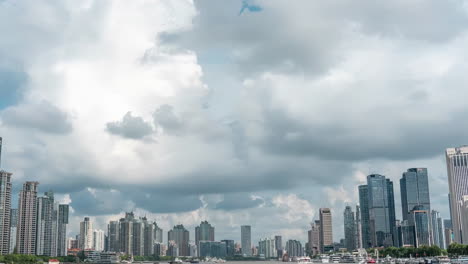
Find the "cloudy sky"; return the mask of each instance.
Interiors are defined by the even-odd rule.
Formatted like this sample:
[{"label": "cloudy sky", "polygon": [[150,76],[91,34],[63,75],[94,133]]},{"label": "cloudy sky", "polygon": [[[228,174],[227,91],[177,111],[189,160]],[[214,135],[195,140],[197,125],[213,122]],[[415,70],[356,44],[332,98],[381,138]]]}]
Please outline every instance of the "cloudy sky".
[{"label": "cloudy sky", "polygon": [[357,188],[369,173],[381,173],[395,181],[397,216],[401,215],[398,179],[409,167],[427,167],[430,174],[431,203],[447,218],[447,182],[444,148],[467,144],[468,52],[468,3],[460,0],[446,1],[398,0],[381,2],[359,1],[259,0],[255,1],[181,0],[62,0],[0,0],[0,130],[4,143],[2,168],[12,172],[15,193],[27,179],[39,181],[41,193],[52,188],[62,202],[70,203],[73,210],[69,235],[74,235],[83,216],[91,216],[102,229],[109,219],[117,219],[127,210],[156,219],[166,232],[173,224],[183,223],[193,233],[195,225],[206,219],[216,226],[216,239],[239,239],[241,224],[252,224],[253,240],[277,235],[305,241],[309,223],[316,218],[320,207],[332,207],[335,241],[343,236],[342,215],[344,206],[357,204]]}]

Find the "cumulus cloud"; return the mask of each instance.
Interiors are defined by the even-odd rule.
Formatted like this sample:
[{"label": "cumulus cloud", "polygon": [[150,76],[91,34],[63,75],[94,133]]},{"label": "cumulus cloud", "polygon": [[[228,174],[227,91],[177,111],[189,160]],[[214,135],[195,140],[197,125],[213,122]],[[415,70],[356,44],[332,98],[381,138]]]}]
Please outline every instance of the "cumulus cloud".
[{"label": "cumulus cloud", "polygon": [[[462,121],[466,115],[466,76],[467,14],[462,2],[423,2],[393,1],[380,6],[370,1],[317,2],[304,0],[293,3],[276,0],[247,2],[262,7],[262,12],[238,14],[243,1],[93,1],[26,1],[13,3],[7,0],[0,3],[0,31],[12,34],[0,42],[0,59],[10,64],[0,66],[0,82],[16,91],[0,87],[0,127],[5,145],[2,165],[13,172],[16,190],[23,180],[40,180],[41,188],[54,190],[74,207],[76,220],[85,215],[96,214],[96,222],[103,223],[127,209],[151,214],[166,227],[182,222],[191,228],[206,218],[216,225],[219,238],[238,237],[240,224],[252,224],[257,236],[268,237],[276,233],[305,240],[305,231],[320,207],[332,207],[337,241],[341,236],[341,209],[356,198],[356,187],[369,171],[381,173],[396,181],[408,167],[427,166],[433,181],[434,207],[448,217],[443,154],[444,147],[466,144],[467,124]],[[157,134],[157,143],[149,144],[145,139]]]},{"label": "cumulus cloud", "polygon": [[106,129],[109,133],[121,136],[125,138],[136,139],[141,139],[150,135],[153,133],[153,128],[150,123],[144,121],[143,118],[136,116],[132,116],[131,112],[127,112],[123,117],[121,121],[110,122],[106,124]]}]

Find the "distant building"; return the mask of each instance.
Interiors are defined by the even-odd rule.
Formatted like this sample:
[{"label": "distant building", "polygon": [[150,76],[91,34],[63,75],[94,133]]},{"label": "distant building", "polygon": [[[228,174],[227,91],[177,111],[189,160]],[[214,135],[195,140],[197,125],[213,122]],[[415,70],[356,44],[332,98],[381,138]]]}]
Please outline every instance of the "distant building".
[{"label": "distant building", "polygon": [[356,205],[355,222],[355,244],[356,248],[363,248],[362,241],[362,236],[361,221],[361,217],[360,206],[358,205]]},{"label": "distant building", "polygon": [[[17,222],[13,223],[12,222],[10,226],[10,221],[18,218],[12,219],[11,213],[11,194],[12,188],[11,179],[12,173],[0,170],[0,255],[4,255],[9,253],[11,251],[12,253],[15,245],[17,244],[11,244],[10,237],[15,243],[17,234],[15,233],[11,234],[11,227],[13,226],[15,231],[16,229]],[[0,160],[1,158],[1,149],[2,139],[0,136]]]},{"label": "distant building", "polygon": [[425,246],[429,246],[433,243],[431,243],[430,218],[431,220],[430,214],[428,210],[426,210],[424,206],[415,206],[410,213],[411,217],[409,220],[410,224],[414,226],[415,238],[415,247]]},{"label": "distant building", "polygon": [[[382,175],[376,174],[367,175],[368,208],[369,216],[369,227],[371,243],[373,247],[385,247],[394,245],[393,236],[395,232],[395,226],[396,222],[395,217],[395,212],[393,192],[393,183]],[[364,209],[361,203],[361,210],[364,211]],[[364,218],[362,220],[364,223]]]},{"label": "distant building", "polygon": [[445,242],[444,228],[442,219],[438,211],[432,210],[431,212],[432,232],[433,244],[438,246],[438,247],[442,249],[446,249]]},{"label": "distant building", "polygon": [[370,226],[369,205],[369,197],[368,186],[366,185],[361,185],[358,187],[359,193],[359,200],[361,212],[361,233],[362,247],[364,248],[368,248],[372,247],[372,243],[370,237]]},{"label": "distant building", "polygon": [[329,250],[333,248],[333,240],[332,221],[332,217],[331,210],[328,208],[320,208],[319,212],[320,220],[320,242],[321,252],[326,252],[331,251]]},{"label": "distant building", "polygon": [[411,168],[404,172],[400,180],[400,184],[402,207],[402,214],[403,220],[408,220],[408,216],[410,215],[412,210],[417,206],[426,210],[430,211],[430,202],[428,180],[428,174],[426,168]]},{"label": "distant building", "polygon": [[[177,225],[173,227],[173,229],[168,232],[168,241],[173,241],[178,247],[178,252],[179,256],[188,256],[190,255],[189,248],[189,231],[185,229],[186,228],[182,225]],[[169,247],[171,245],[168,245],[168,249]]]},{"label": "distant building", "polygon": [[308,243],[309,251],[310,251],[312,255],[316,255],[320,253],[321,252],[320,241],[320,222],[319,220],[315,220],[312,224],[311,222],[311,228],[308,232]]},{"label": "distant building", "polygon": [[105,235],[104,231],[98,229],[93,231],[93,247],[92,247],[94,250],[99,252],[104,251],[104,247]]},{"label": "distant building", "polygon": [[[195,228],[195,241],[198,248],[198,250],[200,250],[199,243],[201,241],[214,241],[215,239],[215,229],[212,225],[207,222],[209,221],[204,221],[200,223],[200,225]],[[197,253],[200,255],[200,252]]]},{"label": "distant building", "polygon": [[20,192],[19,196],[18,217],[17,240],[17,250],[18,254],[31,255],[35,255],[36,251],[36,227],[37,215],[37,194],[38,182],[29,181],[23,184],[23,188]]},{"label": "distant building", "polygon": [[67,256],[67,228],[69,221],[69,205],[65,204],[59,204],[58,207],[57,233],[57,256]]},{"label": "distant building", "polygon": [[57,211],[54,206],[55,204],[54,195],[52,191],[47,191],[43,197],[37,197],[37,218],[36,251],[36,255],[52,256],[56,256],[57,250],[56,244],[57,228]]},{"label": "distant building", "polygon": [[[9,253],[11,254],[13,253],[16,246],[16,239],[18,216],[18,209],[11,209],[10,218],[10,246]],[[0,210],[1,212],[1,208]]]},{"label": "distant building", "polygon": [[462,215],[461,210],[463,196],[468,194],[468,146],[461,146],[463,147],[451,148],[446,148],[446,162],[449,187],[450,207],[451,218],[453,227],[454,242],[462,244],[468,244],[468,229],[464,235],[462,223],[463,219],[467,217],[466,215]]},{"label": "distant building", "polygon": [[300,242],[301,241],[293,240],[288,240],[286,243],[286,248],[285,248],[289,257],[299,257],[304,255],[304,251]]},{"label": "distant building", "polygon": [[242,254],[246,256],[252,256],[252,252],[251,233],[251,226],[245,225],[243,226],[241,226],[241,240]]},{"label": "distant building", "polygon": [[84,217],[84,221],[80,222],[80,236],[79,247],[84,250],[93,250],[94,248],[93,233],[93,224],[92,220],[91,222],[89,217]]},{"label": "distant building", "polygon": [[169,240],[168,243],[166,254],[168,256],[174,257],[178,257],[179,255],[179,248],[176,242],[171,240]]},{"label": "distant building", "polygon": [[113,252],[120,252],[119,247],[119,221],[110,221],[108,225],[108,244],[109,246],[108,251]]},{"label": "distant building", "polygon": [[[75,238],[70,237],[69,239],[68,237],[67,245],[67,249],[78,249],[79,247],[79,241]],[[67,254],[68,256],[68,253]]]},{"label": "distant building", "polygon": [[225,258],[227,254],[226,245],[224,242],[208,241],[200,241],[199,243],[199,247],[200,257],[208,257]]},{"label": "distant building", "polygon": [[234,240],[221,240],[222,243],[223,241],[226,245],[226,256],[230,257],[234,256],[235,252],[235,245]]},{"label": "distant building", "polygon": [[277,251],[275,248],[275,239],[265,238],[266,239],[262,239],[259,241],[259,245],[258,247],[259,251],[258,253],[268,259],[269,258],[277,258]]},{"label": "distant building", "polygon": [[356,249],[356,233],[355,220],[354,213],[351,208],[351,206],[346,206],[343,214],[344,224],[344,236],[345,234],[344,243],[344,247],[350,252]]}]

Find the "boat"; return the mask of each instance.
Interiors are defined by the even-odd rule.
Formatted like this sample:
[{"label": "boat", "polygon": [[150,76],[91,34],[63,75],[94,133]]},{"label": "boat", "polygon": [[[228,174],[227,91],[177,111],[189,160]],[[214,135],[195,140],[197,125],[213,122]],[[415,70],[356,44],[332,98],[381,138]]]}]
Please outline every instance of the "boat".
[{"label": "boat", "polygon": [[296,263],[303,264],[311,264],[313,263],[311,259],[308,257],[297,257],[295,260]]},{"label": "boat", "polygon": [[446,256],[439,256],[434,258],[437,260],[435,261],[441,264],[450,264],[450,259]]},{"label": "boat", "polygon": [[452,262],[450,263],[457,264],[468,264],[468,256],[460,256],[456,259],[452,259]]},{"label": "boat", "polygon": [[329,263],[330,262],[329,258],[330,257],[326,255],[322,255],[320,256],[321,262],[322,263]]},{"label": "boat", "polygon": [[173,259],[175,260],[169,262],[169,264],[183,264],[183,261],[178,258]]},{"label": "boat", "polygon": [[376,260],[372,258],[369,258],[367,261],[368,264],[375,264],[376,262]]},{"label": "boat", "polygon": [[341,259],[341,256],[337,255],[332,255],[330,258],[332,263],[340,263]]},{"label": "boat", "polygon": [[356,263],[356,260],[354,256],[350,254],[346,254],[342,256],[341,259],[341,263]]}]

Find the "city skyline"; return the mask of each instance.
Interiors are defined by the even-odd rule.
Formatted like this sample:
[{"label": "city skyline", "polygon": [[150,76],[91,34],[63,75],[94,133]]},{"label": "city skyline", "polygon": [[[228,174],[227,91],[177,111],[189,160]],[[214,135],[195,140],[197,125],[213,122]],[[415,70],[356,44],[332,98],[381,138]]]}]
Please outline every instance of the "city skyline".
[{"label": "city skyline", "polygon": [[[22,1],[0,0],[0,27],[6,36],[0,42],[0,167],[11,175],[3,173],[0,177],[11,195],[10,207],[18,210],[19,196],[25,182],[38,182],[36,197],[24,197],[25,204],[32,204],[36,198],[45,204],[44,193],[52,190],[54,202],[68,206],[68,224],[60,223],[72,237],[80,232],[80,224],[86,216],[93,220],[93,229],[106,231],[109,221],[119,221],[127,212],[156,221],[165,234],[180,223],[189,231],[191,241],[196,240],[195,227],[205,220],[216,228],[215,243],[223,239],[241,241],[240,226],[251,225],[251,243],[281,235],[283,247],[305,245],[312,222],[319,219],[320,208],[330,208],[332,216],[332,243],[344,238],[344,210],[347,205],[355,212],[358,201],[375,193],[360,194],[359,186],[368,185],[368,175],[383,175],[387,181],[375,183],[389,197],[384,209],[361,205],[360,212],[370,217],[358,220],[369,227],[378,228],[384,237],[366,234],[367,243],[397,244],[396,230],[403,230],[411,237],[411,228],[419,227],[418,241],[432,240],[436,235],[426,231],[427,219],[450,219],[450,211],[458,216],[461,209],[468,210],[465,185],[456,184],[463,164],[456,149],[468,144],[466,113],[468,55],[464,51],[468,43],[468,6],[462,1],[390,1],[378,6],[372,1],[332,1],[237,0],[227,1],[205,0]],[[412,168],[427,168],[430,208],[402,209],[400,178]],[[54,209],[49,206],[45,208],[39,246],[50,233],[50,212],[62,212],[60,219],[65,221],[65,207]],[[1,213],[0,231],[5,237],[19,231],[10,225],[11,211],[4,209]],[[453,224],[457,243],[468,237],[468,223],[456,218]],[[453,202],[449,210],[448,196],[450,189]],[[0,240],[1,252],[9,245]],[[386,217],[372,217],[381,210]],[[205,247],[219,247],[214,243],[206,243]],[[26,236],[33,240],[33,229]],[[412,218],[403,220],[408,211]],[[270,239],[264,246],[271,249]]]}]

